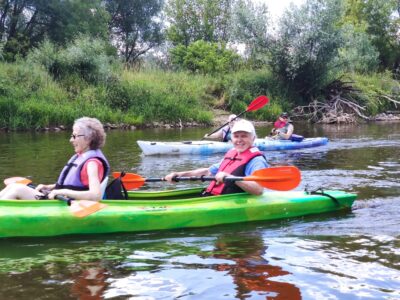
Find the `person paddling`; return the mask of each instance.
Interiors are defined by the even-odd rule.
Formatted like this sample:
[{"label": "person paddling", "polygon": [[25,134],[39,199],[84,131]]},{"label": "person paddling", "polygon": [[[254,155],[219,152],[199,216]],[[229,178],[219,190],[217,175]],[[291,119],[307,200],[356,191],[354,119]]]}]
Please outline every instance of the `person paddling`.
[{"label": "person paddling", "polygon": [[212,181],[203,193],[204,196],[213,195],[247,192],[252,194],[259,195],[263,193],[263,187],[253,181],[244,181],[228,182],[224,183],[224,177],[231,175],[236,176],[249,176],[254,172],[268,167],[268,163],[263,155],[253,144],[256,137],[255,129],[252,123],[246,120],[238,120],[233,126],[231,130],[232,134],[232,141],[234,148],[228,151],[220,162],[208,168],[201,168],[187,171],[175,172],[169,174],[165,176],[165,181],[174,182],[174,177],[191,176],[215,176],[215,181]]},{"label": "person paddling", "polygon": [[204,135],[204,138],[209,139],[215,139],[225,142],[231,141],[231,129],[235,123],[235,122],[240,120],[235,114],[231,114],[230,116],[229,114],[228,120],[229,124],[225,126],[216,132],[212,134],[209,135],[207,134]]},{"label": "person paddling", "polygon": [[270,136],[265,137],[267,138],[271,138],[276,139],[287,140],[291,139],[294,129],[294,127],[289,118],[288,114],[286,112],[282,112],[274,124],[274,128],[271,131]]},{"label": "person paddling", "polygon": [[0,192],[0,199],[24,199],[28,200],[48,198],[53,199],[58,195],[79,200],[89,200],[98,201],[102,199],[103,193],[101,186],[101,182],[107,178],[110,170],[109,164],[106,158],[100,149],[105,144],[106,136],[103,126],[100,121],[94,118],[83,117],[74,122],[72,134],[70,138],[70,142],[74,149],[75,153],[68,162],[61,172],[56,184],[52,184],[48,185],[40,184],[34,189],[23,184],[19,183],[13,183],[9,185]]}]

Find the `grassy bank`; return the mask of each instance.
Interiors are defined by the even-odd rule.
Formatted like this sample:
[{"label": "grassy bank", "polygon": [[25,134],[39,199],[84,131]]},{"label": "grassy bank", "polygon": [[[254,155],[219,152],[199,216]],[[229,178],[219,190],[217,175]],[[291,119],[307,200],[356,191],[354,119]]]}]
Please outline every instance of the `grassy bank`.
[{"label": "grassy bank", "polygon": [[40,66],[33,64],[8,64],[0,63],[0,127],[4,129],[16,130],[23,129],[37,129],[62,125],[70,126],[76,118],[83,116],[90,116],[98,118],[106,123],[142,126],[155,121],[162,121],[170,123],[181,122],[195,122],[207,124],[211,123],[212,116],[204,99],[213,98],[206,93],[209,80],[203,77],[185,79],[185,74],[152,73],[148,74],[132,73],[125,71],[114,77],[111,82],[96,84],[89,84],[83,80],[67,78],[69,80],[56,81]]},{"label": "grassy bank", "polygon": [[[241,71],[220,77],[203,76],[177,72],[152,71],[146,72],[134,72],[116,68],[106,81],[91,83],[75,74],[57,80],[44,68],[37,64],[25,62],[10,64],[0,62],[0,128],[14,130],[39,129],[63,125],[69,128],[75,119],[84,116],[98,117],[103,123],[143,126],[157,122],[163,122],[171,125],[188,123],[211,124],[213,117],[210,109],[217,108],[236,113],[244,111],[249,103],[259,95],[267,95],[270,99],[270,103],[262,109],[248,114],[249,119],[271,121],[283,110],[290,110],[295,105],[289,94],[271,75],[267,70]],[[369,113],[378,113],[392,106],[381,95],[396,95],[395,89],[400,85],[391,79],[389,74],[375,74],[366,76],[352,75],[351,79],[360,91],[359,96]]]}]

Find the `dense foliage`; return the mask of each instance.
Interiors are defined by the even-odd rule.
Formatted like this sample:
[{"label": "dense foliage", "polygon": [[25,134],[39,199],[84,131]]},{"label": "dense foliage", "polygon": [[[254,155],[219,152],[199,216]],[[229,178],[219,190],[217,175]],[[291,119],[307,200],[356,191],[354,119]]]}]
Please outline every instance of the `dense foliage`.
[{"label": "dense foliage", "polygon": [[183,45],[179,45],[171,50],[171,62],[178,69],[183,70],[187,70],[194,73],[209,74],[213,75],[226,73],[237,69],[240,63],[240,56],[233,51],[220,46],[216,43],[211,43],[200,40],[190,44],[187,48]]},{"label": "dense foliage", "polygon": [[[397,109],[399,104],[400,46],[400,2],[396,0],[307,0],[300,6],[292,5],[274,25],[266,5],[254,0],[86,0],[2,0],[0,4],[0,87],[1,128],[38,128],[62,124],[69,125],[74,118],[83,114],[93,115],[112,123],[140,124],[163,121],[171,124],[190,122],[211,123],[211,108],[220,108],[234,112],[242,112],[251,100],[261,94],[267,94],[272,100],[267,108],[253,113],[248,117],[271,120],[282,110],[310,111],[315,122],[329,115],[339,119],[341,113],[364,118],[382,111]],[[343,104],[343,110],[336,110],[338,102]]]},{"label": "dense foliage", "polygon": [[271,56],[271,64],[274,74],[284,82],[294,94],[299,96],[300,105],[309,99],[315,97],[321,89],[328,83],[335,78],[338,69],[333,63],[338,54],[339,49],[343,41],[340,29],[335,26],[341,15],[341,0],[329,0],[327,1],[307,1],[303,7],[297,10],[287,10],[281,21],[279,35],[272,47]]},{"label": "dense foliage", "polygon": [[109,25],[112,42],[120,52],[124,59],[125,63],[131,64],[138,59],[138,57],[144,54],[154,47],[160,44],[163,39],[162,25],[159,16],[163,4],[162,0],[122,0],[118,1],[112,0],[105,1],[107,10],[110,14],[111,19]]},{"label": "dense foliage", "polygon": [[170,25],[167,31],[167,36],[173,45],[180,45],[189,46],[190,43],[202,40],[209,42],[227,42],[229,38],[229,22],[231,14],[231,9],[233,0],[169,0],[165,9]]}]

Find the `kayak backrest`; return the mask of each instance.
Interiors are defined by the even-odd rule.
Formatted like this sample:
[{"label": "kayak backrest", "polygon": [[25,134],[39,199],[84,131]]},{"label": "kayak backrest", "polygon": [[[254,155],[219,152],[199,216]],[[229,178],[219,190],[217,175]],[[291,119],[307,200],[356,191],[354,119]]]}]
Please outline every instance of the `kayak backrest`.
[{"label": "kayak backrest", "polygon": [[101,182],[100,187],[101,191],[102,199],[105,199],[105,191],[107,186],[108,180],[109,179],[107,175],[104,180]]}]

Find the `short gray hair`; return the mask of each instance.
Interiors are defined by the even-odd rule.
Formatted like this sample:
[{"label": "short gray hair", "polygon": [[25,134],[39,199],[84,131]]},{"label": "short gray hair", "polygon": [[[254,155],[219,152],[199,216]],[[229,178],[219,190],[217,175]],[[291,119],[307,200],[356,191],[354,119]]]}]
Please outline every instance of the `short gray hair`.
[{"label": "short gray hair", "polygon": [[85,135],[85,139],[91,140],[89,146],[91,150],[95,150],[100,148],[104,146],[106,139],[106,132],[105,134],[104,128],[102,124],[98,119],[94,118],[87,117],[83,117],[76,120],[75,119],[74,125],[82,130],[83,130],[83,134]]}]

